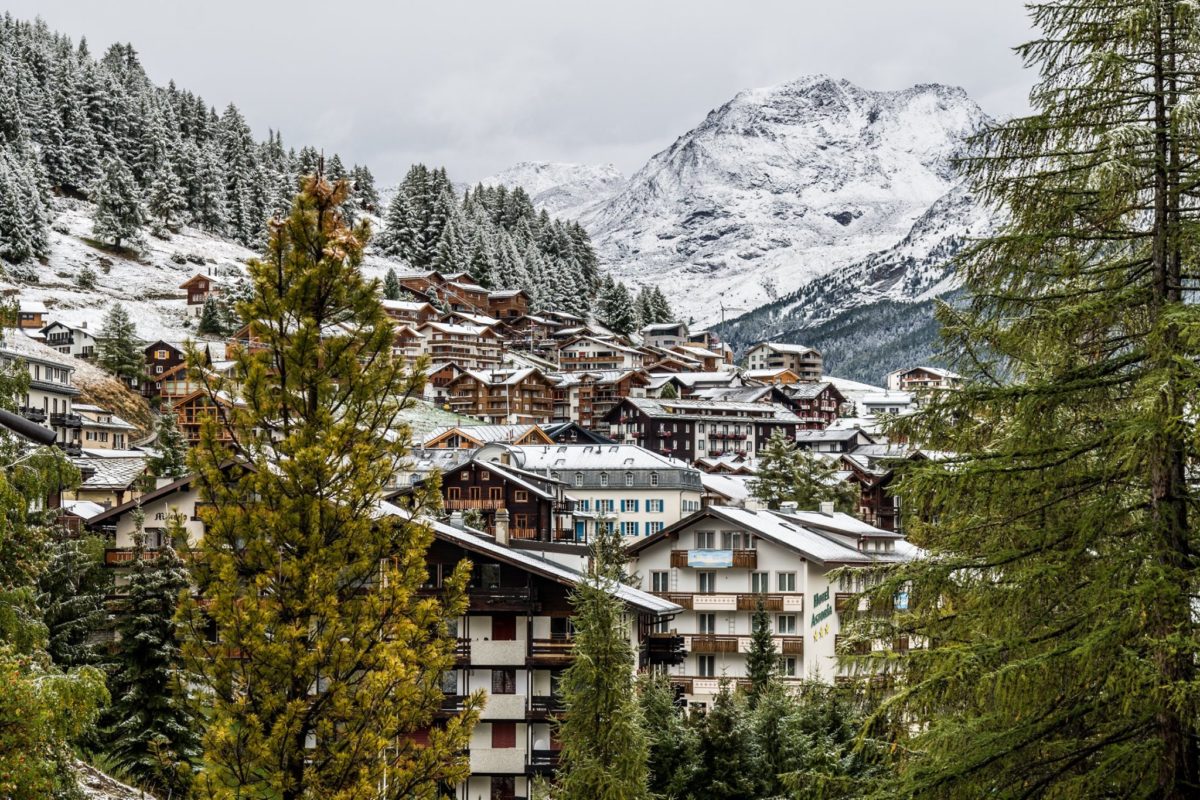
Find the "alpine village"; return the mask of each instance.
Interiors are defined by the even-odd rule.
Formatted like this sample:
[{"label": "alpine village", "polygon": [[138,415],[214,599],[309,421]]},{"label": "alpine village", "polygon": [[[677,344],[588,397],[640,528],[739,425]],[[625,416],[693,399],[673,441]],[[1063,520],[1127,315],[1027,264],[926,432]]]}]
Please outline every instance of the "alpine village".
[{"label": "alpine village", "polygon": [[942,338],[930,358],[838,374],[850,344],[790,337],[783,310],[754,338],[652,272],[632,281],[576,218],[556,215],[521,185],[453,183],[443,168],[417,164],[391,189],[319,146],[288,147],[277,130],[258,141],[236,105],[219,112],[185,88],[153,83],[130,44],[97,53],[39,21],[0,18],[0,506],[0,798],[295,800],[609,800],[775,798],[1184,798],[1200,796],[1198,469],[1200,150],[1200,12],[1179,0],[1067,0],[1028,7],[1034,38],[1017,51],[1037,76],[1027,115],[980,123],[951,165],[989,225],[936,256],[953,289],[928,307]]}]

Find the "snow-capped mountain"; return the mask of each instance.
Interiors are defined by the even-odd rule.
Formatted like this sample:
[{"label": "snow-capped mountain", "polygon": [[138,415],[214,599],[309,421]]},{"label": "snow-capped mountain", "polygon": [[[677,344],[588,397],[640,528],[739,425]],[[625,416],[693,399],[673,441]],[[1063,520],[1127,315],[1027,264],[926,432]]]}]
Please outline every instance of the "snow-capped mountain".
[{"label": "snow-capped mountain", "polygon": [[822,276],[838,272],[903,240],[927,211],[954,203],[939,201],[957,186],[952,160],[963,151],[964,140],[986,123],[987,116],[961,89],[937,84],[920,85],[901,91],[869,91],[844,80],[815,75],[774,87],[742,92],[654,157],[609,199],[579,213],[605,265],[615,276],[634,284],[651,281],[669,290],[672,301],[681,312],[705,323],[732,318],[790,294]]},{"label": "snow-capped mountain", "polygon": [[510,168],[480,181],[485,186],[523,187],[537,207],[555,216],[577,219],[587,214],[595,207],[611,198],[625,186],[627,179],[611,164],[598,166],[579,164],[531,161],[519,163]]}]

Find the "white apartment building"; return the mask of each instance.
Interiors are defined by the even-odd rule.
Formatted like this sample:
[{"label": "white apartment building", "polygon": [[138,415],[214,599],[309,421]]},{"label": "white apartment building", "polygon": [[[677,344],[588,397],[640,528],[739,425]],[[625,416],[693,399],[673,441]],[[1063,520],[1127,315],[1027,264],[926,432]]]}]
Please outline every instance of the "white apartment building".
[{"label": "white apartment building", "polygon": [[763,342],[753,346],[746,352],[746,368],[750,370],[770,370],[789,369],[802,381],[817,381],[821,379],[823,370],[823,362],[820,352],[813,348],[804,345],[772,342]]},{"label": "white apartment building", "polygon": [[710,703],[722,678],[744,679],[755,610],[760,599],[769,613],[783,680],[814,679],[832,683],[840,673],[835,652],[841,616],[855,591],[863,590],[866,573],[830,584],[827,573],[839,567],[863,567],[912,558],[917,552],[901,535],[873,527],[842,513],[755,510],[712,505],[657,534],[630,544],[633,571],[642,577],[641,587],[686,609],[665,630],[684,636],[686,660],[667,673],[693,702]]},{"label": "white apartment building", "polygon": [[653,535],[700,509],[704,489],[699,470],[678,461],[633,445],[609,444],[552,444],[523,446],[514,449],[521,468],[565,482],[568,495],[577,501],[576,512],[611,518],[625,537],[631,539]]},{"label": "white apartment building", "polygon": [[30,379],[25,397],[17,400],[20,405],[18,412],[27,419],[55,431],[57,445],[72,455],[80,455],[82,418],[72,410],[75,399],[80,393],[72,384],[73,366],[44,357],[39,353],[47,353],[52,357],[58,357],[57,353],[19,333],[9,331],[4,345],[0,347],[0,365],[7,366],[16,363],[23,363],[28,371]]}]

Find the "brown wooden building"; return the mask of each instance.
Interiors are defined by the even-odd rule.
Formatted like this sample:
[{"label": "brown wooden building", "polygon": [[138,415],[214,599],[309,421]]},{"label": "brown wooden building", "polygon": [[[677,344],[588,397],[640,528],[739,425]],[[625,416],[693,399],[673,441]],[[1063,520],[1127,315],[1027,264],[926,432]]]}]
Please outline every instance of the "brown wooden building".
[{"label": "brown wooden building", "polygon": [[527,293],[522,289],[495,290],[488,293],[488,315],[501,320],[508,320],[518,318],[529,314],[530,299]]},{"label": "brown wooden building", "polygon": [[553,385],[543,373],[533,368],[515,369],[510,368],[485,371],[466,370],[447,384],[448,403],[453,411],[473,416],[493,424],[550,423],[553,415]]}]

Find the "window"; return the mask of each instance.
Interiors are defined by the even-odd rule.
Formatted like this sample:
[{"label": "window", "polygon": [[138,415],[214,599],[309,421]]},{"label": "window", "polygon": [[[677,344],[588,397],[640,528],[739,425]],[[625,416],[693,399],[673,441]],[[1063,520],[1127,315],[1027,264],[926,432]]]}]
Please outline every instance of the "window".
[{"label": "window", "polygon": [[697,657],[698,669],[698,675],[701,677],[715,677],[715,656],[711,655],[701,655]]},{"label": "window", "polygon": [[704,594],[711,594],[716,592],[716,573],[712,571],[703,571],[697,573],[698,581],[698,592]]},{"label": "window", "polygon": [[638,499],[623,499],[621,502],[621,512],[638,512],[640,503]]},{"label": "window", "polygon": [[489,499],[495,501],[500,501],[502,498],[502,489],[499,487],[489,487],[488,492]]},{"label": "window", "polygon": [[528,492],[525,490],[515,490],[515,502],[521,503],[528,502]]},{"label": "window", "polygon": [[638,522],[623,522],[621,525],[621,531],[623,536],[628,537],[634,537],[638,536]]},{"label": "window", "polygon": [[577,501],[577,508],[581,511],[590,511],[591,502],[590,499],[582,499]]},{"label": "window", "polygon": [[697,449],[702,451],[707,449],[706,442],[703,438],[698,441]]},{"label": "window", "polygon": [[696,549],[714,549],[715,543],[715,532],[711,531],[697,531],[695,534]]},{"label": "window", "polygon": [[797,659],[793,657],[784,657],[779,660],[779,675],[782,677],[795,677],[797,674]]},{"label": "window", "polygon": [[516,722],[492,722],[492,748],[514,748],[516,745]]},{"label": "window", "polygon": [[606,499],[602,500],[597,500],[597,509],[610,513],[614,512],[615,506],[615,501],[612,499]]},{"label": "window", "polygon": [[632,472],[625,472],[625,487],[632,487],[634,484],[634,477]]},{"label": "window", "polygon": [[155,351],[155,359],[161,360],[168,358],[168,351],[160,349]]},{"label": "window", "polygon": [[716,630],[716,617],[715,613],[701,613],[697,615],[699,630],[700,635],[714,635]]},{"label": "window", "polygon": [[777,619],[776,632],[779,635],[794,635],[796,632],[796,615],[778,615]]},{"label": "window", "polygon": [[652,571],[650,575],[651,581],[651,592],[665,592],[669,591],[669,572],[664,569],[659,571]]},{"label": "window", "polygon": [[575,487],[583,487],[583,474],[580,472],[576,472],[574,478],[574,483]]},{"label": "window", "polygon": [[747,532],[737,531],[721,531],[722,549],[753,549],[752,536]]},{"label": "window", "polygon": [[491,690],[492,694],[516,694],[516,670],[512,668],[505,669],[492,669],[492,685]]},{"label": "window", "polygon": [[796,572],[779,572],[777,575],[777,587],[779,592],[792,592],[796,591]]},{"label": "window", "polygon": [[648,522],[646,528],[647,535],[652,535],[663,530],[664,526],[664,522]]},{"label": "window", "polygon": [[[449,487],[447,491],[448,495],[448,499],[452,500],[456,500],[460,499],[461,491],[459,487]],[[414,474],[414,480],[418,476]]]},{"label": "window", "polygon": [[498,615],[492,618],[492,639],[496,641],[516,641],[516,616],[511,615]]},{"label": "window", "polygon": [[647,501],[646,511],[652,513],[662,513],[664,510],[664,501],[661,499],[651,499]]},{"label": "window", "polygon": [[609,484],[609,478],[608,473],[605,472],[600,474],[600,483],[601,487],[607,487]]},{"label": "window", "polygon": [[659,484],[659,476],[657,472],[652,472],[650,475],[650,485],[653,487],[657,487]]},{"label": "window", "polygon": [[751,591],[754,593],[765,593],[769,591],[769,573],[765,572],[753,572],[751,575]]}]

